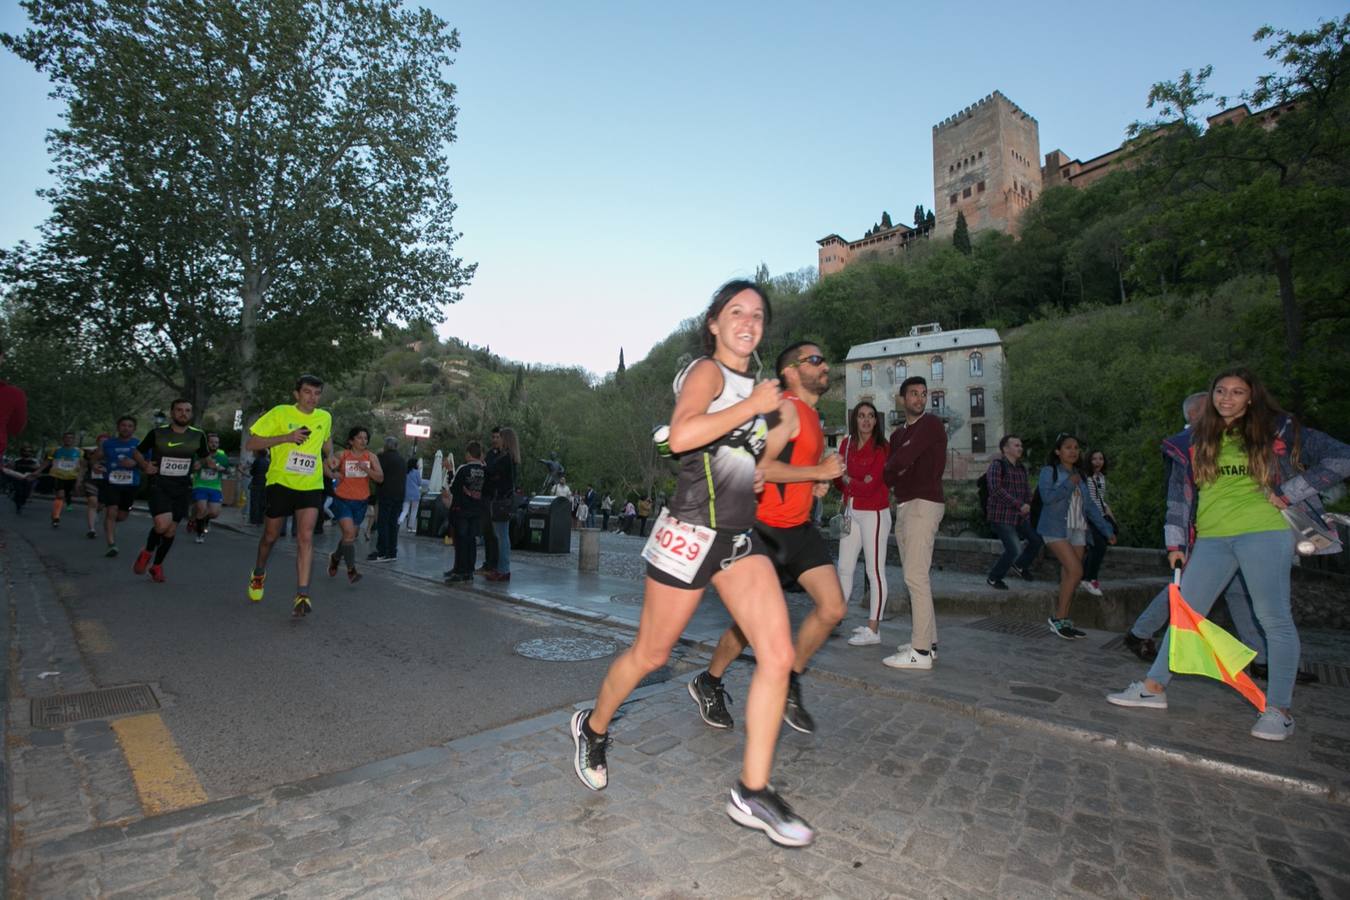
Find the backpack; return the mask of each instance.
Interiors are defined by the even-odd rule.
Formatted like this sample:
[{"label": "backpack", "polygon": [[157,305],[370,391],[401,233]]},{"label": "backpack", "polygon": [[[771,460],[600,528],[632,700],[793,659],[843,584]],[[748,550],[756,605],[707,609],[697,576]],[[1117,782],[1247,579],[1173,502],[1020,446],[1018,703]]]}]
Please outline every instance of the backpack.
[{"label": "backpack", "polygon": [[1033,490],[1033,495],[1030,502],[1029,522],[1032,529],[1036,530],[1042,508],[1042,500],[1039,494],[1039,489],[1038,487]]}]

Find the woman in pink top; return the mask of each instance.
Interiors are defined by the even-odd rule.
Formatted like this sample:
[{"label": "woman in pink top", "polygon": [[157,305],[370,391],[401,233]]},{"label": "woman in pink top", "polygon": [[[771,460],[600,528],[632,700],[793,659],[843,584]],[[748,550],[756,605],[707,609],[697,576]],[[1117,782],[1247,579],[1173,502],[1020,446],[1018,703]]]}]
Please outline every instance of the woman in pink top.
[{"label": "woman in pink top", "polygon": [[860,401],[849,416],[849,435],[838,450],[845,462],[846,472],[834,482],[843,494],[842,514],[847,525],[842,527],[837,567],[845,599],[851,595],[859,549],[863,553],[870,590],[869,624],[856,628],[848,643],[853,646],[880,644],[879,624],[887,599],[885,564],[888,537],[892,524],[888,488],[882,476],[889,450],[886,439],[879,428],[879,415],[872,402]]}]

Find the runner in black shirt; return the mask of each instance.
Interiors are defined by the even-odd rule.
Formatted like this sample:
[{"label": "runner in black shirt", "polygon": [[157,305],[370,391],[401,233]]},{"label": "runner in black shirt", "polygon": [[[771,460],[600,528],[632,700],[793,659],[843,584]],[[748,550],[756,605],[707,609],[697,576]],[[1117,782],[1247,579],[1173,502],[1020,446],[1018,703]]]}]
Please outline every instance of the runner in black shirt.
[{"label": "runner in black shirt", "polygon": [[194,410],[190,401],[181,398],[173,401],[170,410],[171,421],[168,425],[156,427],[142,439],[134,455],[138,464],[151,476],[149,502],[153,523],[145,547],[139,554],[133,567],[135,574],[144,574],[148,566],[152,580],[164,582],[162,563],[173,543],[178,522],[186,517],[191,503],[193,461],[209,456],[205,433],[189,424]]}]

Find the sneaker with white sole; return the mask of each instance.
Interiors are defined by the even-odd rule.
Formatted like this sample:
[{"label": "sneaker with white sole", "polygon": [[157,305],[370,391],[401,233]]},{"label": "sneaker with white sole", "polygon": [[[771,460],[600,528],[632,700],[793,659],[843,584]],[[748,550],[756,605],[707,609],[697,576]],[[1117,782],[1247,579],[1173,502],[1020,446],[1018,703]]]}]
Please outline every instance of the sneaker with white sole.
[{"label": "sneaker with white sole", "polygon": [[1047,620],[1052,632],[1058,636],[1067,640],[1073,640],[1076,636],[1076,630],[1073,626],[1071,620],[1051,617]]},{"label": "sneaker with white sole", "polygon": [[[906,643],[901,645],[897,649],[897,653],[902,654],[909,654],[912,650],[912,644]],[[935,644],[930,647],[929,657],[935,664],[938,658],[938,646]]]},{"label": "sneaker with white sole", "polygon": [[1292,736],[1295,730],[1295,723],[1293,718],[1284,714],[1272,707],[1268,707],[1265,711],[1260,714],[1250,732],[1253,737],[1269,741],[1282,741]]},{"label": "sneaker with white sole", "polygon": [[1091,595],[1099,597],[1103,596],[1099,581],[1095,580],[1085,580],[1080,583],[1082,588]]},{"label": "sneaker with white sole", "polygon": [[896,654],[883,658],[883,664],[891,668],[904,669],[928,670],[932,668],[933,662],[931,654],[925,654],[915,651],[911,645],[902,645]]},{"label": "sneaker with white sole", "polygon": [[880,643],[879,632],[874,632],[867,627],[863,626],[850,637],[847,642],[849,646],[862,646],[875,645]]},{"label": "sneaker with white sole", "polygon": [[585,786],[594,791],[602,790],[607,787],[608,779],[606,755],[608,750],[612,745],[612,739],[607,733],[593,736],[586,733],[584,726],[592,710],[588,709],[577,711],[572,717],[570,723],[570,733],[574,742],[574,771]]},{"label": "sneaker with white sole", "polygon": [[1161,693],[1152,693],[1146,690],[1143,682],[1133,682],[1123,691],[1107,695],[1107,699],[1111,704],[1124,707],[1137,708],[1168,709],[1168,703],[1165,692]]},{"label": "sneaker with white sole", "polygon": [[802,847],[810,845],[815,839],[815,830],[806,822],[769,786],[752,794],[738,782],[732,788],[726,810],[729,816],[740,825],[762,831],[776,844],[791,847]]}]

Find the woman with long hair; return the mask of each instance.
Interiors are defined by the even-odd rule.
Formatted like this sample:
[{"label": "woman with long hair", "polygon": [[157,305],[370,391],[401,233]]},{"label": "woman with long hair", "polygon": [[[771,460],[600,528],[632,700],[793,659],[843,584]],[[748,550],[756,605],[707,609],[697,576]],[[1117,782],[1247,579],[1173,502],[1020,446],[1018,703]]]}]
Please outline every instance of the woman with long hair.
[{"label": "woman with long hair", "polygon": [[648,563],[643,607],[634,643],[609,667],[593,709],[578,711],[571,720],[575,773],[588,788],[601,791],[608,783],[606,753],[611,741],[607,731],[615,713],[644,677],[664,665],[710,582],[755,651],[756,662],[746,702],[746,740],[740,778],[732,788],[726,811],[737,824],[762,830],[776,843],[800,847],[812,843],[816,832],[783,801],[769,783],[775,746],[783,718],[794,651],[787,609],[772,562],[763,554],[752,554],[757,490],[763,483],[756,461],[776,456],[786,442],[785,429],[777,428],[772,442],[763,417],[779,409],[782,400],[777,379],[755,384],[752,358],[771,317],[768,299],[754,283],[734,280],[719,288],[702,319],[703,356],[687,365],[675,378],[676,402],[669,427],[668,446],[679,465],[675,495],[655,525],[642,553]]},{"label": "woman with long hair", "polygon": [[1043,505],[1036,527],[1047,548],[1060,564],[1061,569],[1058,596],[1054,614],[1048,621],[1051,629],[1056,635],[1066,639],[1086,637],[1086,633],[1076,628],[1068,615],[1074,593],[1083,576],[1083,560],[1086,548],[1089,521],[1107,537],[1108,544],[1116,541],[1114,528],[1107,522],[1091,499],[1080,467],[1081,449],[1076,437],[1063,432],[1058,437],[1038,478],[1038,490]]},{"label": "woman with long hair", "polygon": [[361,578],[355,562],[355,545],[359,529],[367,514],[372,485],[382,483],[384,475],[377,456],[368,450],[369,432],[365,426],[357,425],[349,430],[345,449],[338,456],[335,469],[337,481],[332,502],[332,510],[340,531],[339,544],[329,556],[327,573],[331,577],[336,575],[340,564],[345,560],[349,582],[354,583]]},{"label": "woman with long hair", "polygon": [[[1108,461],[1102,449],[1090,452],[1085,482],[1091,498],[1107,521],[1118,534],[1119,528],[1106,498]],[[1106,553],[1107,544],[1106,537],[1089,520],[1089,533],[1090,543],[1086,553],[1084,565],[1083,586],[1086,591],[1096,596],[1102,596],[1099,579],[1100,568]]]},{"label": "woman with long hair", "polygon": [[496,567],[483,575],[488,581],[510,581],[510,524],[514,509],[517,472],[521,461],[518,437],[512,428],[504,427],[498,432],[502,451],[494,456],[488,464],[488,481],[493,487],[493,495],[488,498],[488,517],[497,540],[498,552]]},{"label": "woman with long hair", "polygon": [[849,416],[849,432],[838,451],[844,461],[845,473],[833,482],[843,495],[841,534],[837,570],[845,600],[851,596],[858,553],[863,553],[869,587],[869,616],[867,624],[858,626],[848,641],[849,646],[880,644],[879,625],[886,606],[888,589],[885,573],[887,542],[892,524],[889,490],[882,477],[889,450],[877,409],[870,401],[864,400],[856,404]]},{"label": "woman with long hair", "polygon": [[[1256,619],[1266,639],[1268,673],[1267,704],[1249,733],[1262,740],[1283,741],[1294,733],[1294,720],[1289,713],[1300,652],[1299,636],[1291,615],[1290,572],[1295,552],[1295,537],[1281,511],[1292,506],[1320,520],[1324,512],[1317,494],[1350,477],[1350,446],[1302,425],[1282,410],[1253,373],[1240,366],[1220,372],[1211,383],[1208,403],[1195,427],[1163,441],[1163,453],[1170,461],[1164,534],[1171,566],[1183,566],[1180,591],[1197,614],[1206,616],[1219,595],[1239,571],[1246,584]],[[1114,705],[1141,708],[1167,709],[1169,639],[1165,636],[1146,678],[1107,698]],[[1321,552],[1341,552],[1339,541]]]}]

